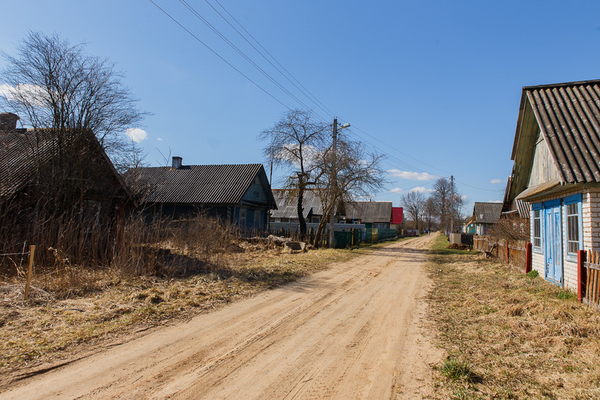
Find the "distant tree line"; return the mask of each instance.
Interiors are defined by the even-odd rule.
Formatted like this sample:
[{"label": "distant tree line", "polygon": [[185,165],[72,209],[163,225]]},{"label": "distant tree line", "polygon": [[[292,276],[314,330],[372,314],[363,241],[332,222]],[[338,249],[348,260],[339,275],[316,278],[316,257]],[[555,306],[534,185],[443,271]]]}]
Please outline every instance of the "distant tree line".
[{"label": "distant tree line", "polygon": [[413,225],[415,229],[424,230],[431,230],[437,227],[445,232],[455,231],[459,230],[465,220],[462,217],[462,210],[465,204],[462,196],[447,178],[439,178],[434,184],[432,193],[428,197],[420,192],[413,191],[402,195],[401,200],[405,214]]}]

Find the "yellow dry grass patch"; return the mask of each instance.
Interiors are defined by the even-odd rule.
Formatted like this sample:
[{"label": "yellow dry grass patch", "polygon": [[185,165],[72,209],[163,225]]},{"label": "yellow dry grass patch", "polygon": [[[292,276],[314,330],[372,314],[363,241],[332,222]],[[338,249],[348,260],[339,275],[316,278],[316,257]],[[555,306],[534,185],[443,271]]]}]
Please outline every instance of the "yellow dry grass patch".
[{"label": "yellow dry grass patch", "polygon": [[429,268],[436,285],[430,295],[433,323],[437,326],[439,343],[448,353],[447,363],[457,362],[461,366],[467,365],[472,373],[469,379],[450,379],[443,366],[437,366],[440,373],[439,388],[441,393],[456,399],[496,398],[500,399],[533,398],[564,399],[600,399],[600,312],[577,302],[573,294],[545,281],[539,277],[531,277],[475,253],[434,251]]}]

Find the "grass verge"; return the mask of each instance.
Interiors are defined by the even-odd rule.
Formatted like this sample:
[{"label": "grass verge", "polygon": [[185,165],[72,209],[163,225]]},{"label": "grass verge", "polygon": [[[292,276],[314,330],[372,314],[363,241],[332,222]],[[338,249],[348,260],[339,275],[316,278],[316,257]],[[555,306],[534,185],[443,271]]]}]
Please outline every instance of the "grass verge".
[{"label": "grass verge", "polygon": [[436,385],[440,398],[467,399],[520,399],[524,398],[545,399],[600,399],[600,313],[577,302],[572,293],[547,282],[535,274],[523,274],[493,260],[488,260],[478,253],[445,249],[447,243],[444,236],[440,236],[433,247],[428,268],[434,282],[434,288],[430,293],[432,324],[436,327],[439,345],[448,353],[447,359],[435,368],[438,374]]}]

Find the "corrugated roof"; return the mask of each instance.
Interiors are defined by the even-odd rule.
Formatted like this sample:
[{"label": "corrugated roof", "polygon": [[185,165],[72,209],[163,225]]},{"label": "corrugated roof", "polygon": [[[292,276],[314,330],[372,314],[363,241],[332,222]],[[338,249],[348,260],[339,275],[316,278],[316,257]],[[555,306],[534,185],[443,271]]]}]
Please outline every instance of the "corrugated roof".
[{"label": "corrugated roof", "polygon": [[236,204],[240,202],[255,178],[260,173],[264,174],[263,164],[236,164],[234,165],[197,165],[183,166],[177,169],[169,167],[150,167],[131,170],[126,173],[128,181],[134,181],[135,186],[142,189],[144,194],[143,201],[151,203],[204,204]]},{"label": "corrugated roof", "polygon": [[474,204],[473,215],[477,224],[484,223],[495,223],[500,217],[502,211],[503,203],[476,202]]},{"label": "corrugated roof", "polygon": [[362,223],[385,223],[391,221],[392,211],[392,202],[350,202],[345,205],[347,218],[360,219]]},{"label": "corrugated roof", "polygon": [[[271,218],[298,218],[297,207],[297,191],[284,189],[273,189],[273,193],[277,206],[277,210],[273,210],[271,214]],[[322,189],[310,189],[305,191],[303,197],[303,214],[304,218],[307,218],[309,214],[321,216],[323,213],[321,200],[318,195],[318,191]]]},{"label": "corrugated roof", "polygon": [[523,92],[532,107],[534,114],[556,166],[562,183],[575,183],[600,182],[600,80],[526,87],[523,88]]},{"label": "corrugated roof", "polygon": [[85,140],[86,146],[93,153],[85,153],[89,156],[100,156],[105,162],[104,166],[114,178],[121,196],[131,198],[130,192],[92,132],[80,132],[75,135],[65,135],[59,138],[52,130],[37,130],[16,129],[0,132],[0,191],[0,197],[11,196],[28,184],[40,168],[48,168],[48,164],[59,154],[60,150],[72,145],[77,141]]}]

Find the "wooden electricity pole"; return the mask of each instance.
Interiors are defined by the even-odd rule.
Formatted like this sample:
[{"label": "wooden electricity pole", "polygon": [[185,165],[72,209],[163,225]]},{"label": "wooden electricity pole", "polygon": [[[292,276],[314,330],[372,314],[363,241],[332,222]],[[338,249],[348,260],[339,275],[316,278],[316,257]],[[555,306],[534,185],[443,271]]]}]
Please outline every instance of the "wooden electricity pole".
[{"label": "wooden electricity pole", "polygon": [[333,124],[333,144],[332,148],[333,152],[332,169],[332,178],[331,195],[330,225],[329,238],[329,248],[334,248],[334,234],[335,212],[335,201],[337,190],[337,172],[336,168],[337,146],[337,117],[335,117]]},{"label": "wooden electricity pole", "polygon": [[453,205],[454,201],[454,191],[453,176],[451,176],[451,189],[450,208],[450,220],[451,218],[450,225],[450,233],[454,233],[453,229],[454,215],[454,209]]}]

